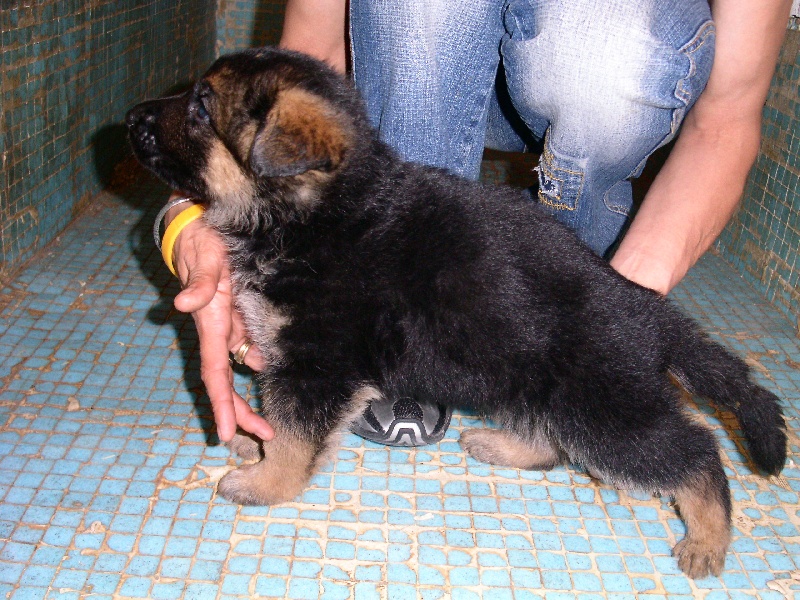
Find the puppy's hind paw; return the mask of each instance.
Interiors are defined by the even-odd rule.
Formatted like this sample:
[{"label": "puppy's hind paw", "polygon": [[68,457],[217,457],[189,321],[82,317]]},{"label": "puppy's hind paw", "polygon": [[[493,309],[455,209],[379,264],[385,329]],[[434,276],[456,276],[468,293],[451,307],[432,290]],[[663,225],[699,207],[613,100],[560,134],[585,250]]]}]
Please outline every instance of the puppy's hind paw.
[{"label": "puppy's hind paw", "polygon": [[673,554],[678,560],[678,566],[687,576],[693,579],[700,579],[710,575],[719,576],[722,572],[726,553],[725,547],[721,547],[717,544],[710,544],[694,540],[687,536],[674,547]]},{"label": "puppy's hind paw", "polygon": [[230,442],[226,444],[231,451],[240,457],[246,460],[258,460],[263,458],[263,452],[261,442],[250,436],[236,433]]},{"label": "puppy's hind paw", "polygon": [[524,469],[549,469],[559,463],[560,458],[558,453],[546,439],[534,437],[526,441],[506,430],[488,429],[470,429],[461,433],[460,442],[465,451],[478,461],[500,466]]},{"label": "puppy's hind paw", "polygon": [[498,431],[487,429],[469,429],[462,432],[460,436],[460,444],[465,451],[473,458],[478,461],[494,465],[502,464],[503,457],[503,453],[500,447],[503,441]]}]

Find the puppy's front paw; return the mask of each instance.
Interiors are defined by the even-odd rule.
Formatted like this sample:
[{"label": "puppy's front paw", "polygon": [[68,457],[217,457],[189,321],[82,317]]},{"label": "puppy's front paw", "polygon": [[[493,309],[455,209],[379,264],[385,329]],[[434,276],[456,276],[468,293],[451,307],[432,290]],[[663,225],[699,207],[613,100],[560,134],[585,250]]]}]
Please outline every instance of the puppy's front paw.
[{"label": "puppy's front paw", "polygon": [[260,497],[259,491],[252,486],[252,482],[248,480],[247,467],[243,467],[234,470],[223,476],[218,485],[218,493],[229,501],[239,504],[246,505],[269,505],[266,499]]},{"label": "puppy's front paw", "polygon": [[274,505],[290,501],[300,494],[306,485],[306,478],[296,474],[286,473],[282,476],[276,472],[275,466],[270,467],[268,461],[263,461],[236,469],[226,474],[220,481],[218,485],[218,493],[231,502],[246,505]]},{"label": "puppy's front paw", "polygon": [[726,551],[726,547],[712,541],[704,543],[687,536],[674,547],[673,554],[678,560],[679,568],[689,577],[695,579],[703,578],[709,575],[719,576],[723,569]]},{"label": "puppy's front paw", "polygon": [[240,457],[246,460],[257,460],[263,458],[262,444],[251,436],[243,435],[237,433],[227,445],[230,450]]}]

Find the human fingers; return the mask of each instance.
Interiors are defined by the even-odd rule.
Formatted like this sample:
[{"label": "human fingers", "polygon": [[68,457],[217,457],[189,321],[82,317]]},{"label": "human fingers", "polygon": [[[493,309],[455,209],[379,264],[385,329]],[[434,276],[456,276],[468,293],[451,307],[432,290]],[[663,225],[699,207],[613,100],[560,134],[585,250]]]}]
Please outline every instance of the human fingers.
[{"label": "human fingers", "polygon": [[244,357],[244,363],[253,370],[259,372],[265,369],[266,363],[257,345],[247,336],[241,314],[235,308],[232,313],[232,330],[230,350],[235,356],[246,342],[250,342],[251,346],[247,350]]},{"label": "human fingers", "polygon": [[254,411],[245,400],[234,391],[233,396],[233,402],[235,411],[236,421],[239,427],[244,430],[257,436],[264,441],[270,441],[274,436],[274,430],[269,423]]},{"label": "human fingers", "polygon": [[231,440],[236,431],[236,420],[233,402],[232,374],[229,361],[228,342],[231,330],[230,298],[223,290],[219,290],[208,305],[192,313],[197,329],[200,345],[200,367],[201,375],[211,402],[220,440],[227,441]]},{"label": "human fingers", "polygon": [[[226,442],[233,438],[237,426],[266,440],[273,438],[273,430],[264,420],[250,409],[234,389],[229,356],[233,312],[229,286],[223,285],[227,280],[224,273],[223,283],[210,303],[205,307],[193,313],[200,341],[201,375],[211,401],[218,433],[221,440]],[[256,365],[260,355],[255,354],[251,363]],[[238,327],[242,327],[240,319]]]},{"label": "human fingers", "polygon": [[214,365],[209,365],[208,357],[204,359],[201,349],[201,376],[211,403],[218,436],[222,442],[229,442],[236,432],[236,413],[234,403],[234,391],[229,381],[229,367],[226,363],[224,369]]}]

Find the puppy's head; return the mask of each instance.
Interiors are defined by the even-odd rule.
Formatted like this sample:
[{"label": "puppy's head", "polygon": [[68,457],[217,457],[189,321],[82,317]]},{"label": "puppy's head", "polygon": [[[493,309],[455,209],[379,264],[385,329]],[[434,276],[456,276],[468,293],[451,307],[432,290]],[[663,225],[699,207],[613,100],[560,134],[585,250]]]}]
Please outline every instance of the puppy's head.
[{"label": "puppy's head", "polygon": [[183,94],[139,104],[129,112],[126,119],[131,143],[138,160],[172,187],[207,200],[218,213],[244,214],[265,208],[264,203],[279,202],[288,210],[309,210],[319,198],[321,189],[350,161],[358,139],[365,137],[366,118],[358,95],[349,83],[321,63],[300,54],[266,48],[229,55],[219,59],[193,88]]}]

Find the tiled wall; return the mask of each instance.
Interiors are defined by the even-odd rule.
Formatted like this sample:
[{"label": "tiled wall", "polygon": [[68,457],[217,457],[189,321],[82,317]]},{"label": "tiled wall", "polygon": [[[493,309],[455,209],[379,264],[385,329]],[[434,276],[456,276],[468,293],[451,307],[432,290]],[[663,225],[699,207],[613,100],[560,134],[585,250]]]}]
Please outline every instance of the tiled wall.
[{"label": "tiled wall", "polygon": [[114,167],[128,149],[121,124],[126,110],[140,99],[162,93],[179,82],[189,81],[207,66],[214,56],[216,1],[210,0],[183,2],[176,0],[95,0],[91,2],[55,0],[0,0],[0,156],[3,162],[0,177],[0,281],[37,250],[58,235],[74,214],[108,183]]},{"label": "tiled wall", "polygon": [[787,35],[764,113],[762,146],[757,162],[751,174],[739,212],[721,236],[719,244],[723,257],[730,262],[775,305],[791,318],[800,332],[800,204],[800,39],[799,20],[794,18]]},{"label": "tiled wall", "polygon": [[237,49],[267,45],[275,45],[279,41],[282,25],[285,1],[277,0],[270,1],[260,0],[219,0],[218,4],[217,25],[218,34],[217,47],[219,54],[224,54]]}]

